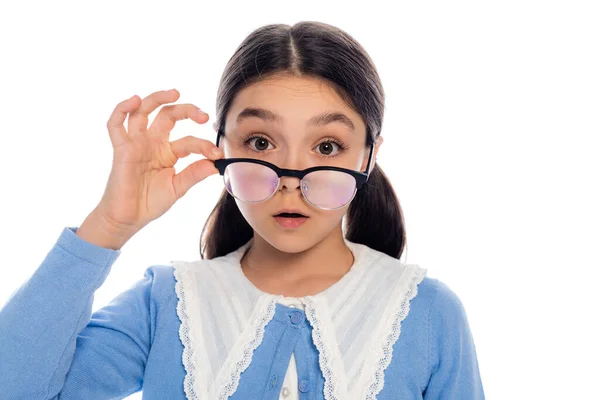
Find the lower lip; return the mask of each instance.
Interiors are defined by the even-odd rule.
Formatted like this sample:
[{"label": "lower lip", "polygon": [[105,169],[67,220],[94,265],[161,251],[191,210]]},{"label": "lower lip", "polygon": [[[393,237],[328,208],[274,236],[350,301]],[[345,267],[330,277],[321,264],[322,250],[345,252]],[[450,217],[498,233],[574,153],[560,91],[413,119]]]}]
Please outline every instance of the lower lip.
[{"label": "lower lip", "polygon": [[288,229],[292,229],[297,228],[303,224],[308,218],[308,217],[293,218],[285,217],[275,217],[276,220],[278,224],[284,228]]}]

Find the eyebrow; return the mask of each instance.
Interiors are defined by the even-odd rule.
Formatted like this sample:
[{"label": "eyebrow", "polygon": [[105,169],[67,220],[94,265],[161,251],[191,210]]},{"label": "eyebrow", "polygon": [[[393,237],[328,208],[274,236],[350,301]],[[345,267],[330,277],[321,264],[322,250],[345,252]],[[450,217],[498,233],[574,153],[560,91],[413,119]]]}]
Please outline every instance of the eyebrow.
[{"label": "eyebrow", "polygon": [[[313,117],[307,122],[307,126],[324,126],[336,122],[342,124],[352,132],[355,133],[355,126],[351,119],[344,114],[339,112],[324,112]],[[256,117],[268,122],[274,122],[282,125],[282,117],[271,111],[263,108],[255,107],[247,107],[239,113],[235,121],[239,123],[244,120],[251,117]]]}]

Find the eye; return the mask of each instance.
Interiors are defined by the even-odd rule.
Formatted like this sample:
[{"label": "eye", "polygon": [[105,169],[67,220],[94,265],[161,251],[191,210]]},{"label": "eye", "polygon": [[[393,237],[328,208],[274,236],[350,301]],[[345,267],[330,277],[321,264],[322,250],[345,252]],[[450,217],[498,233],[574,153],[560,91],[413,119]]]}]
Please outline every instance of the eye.
[{"label": "eye", "polygon": [[[328,138],[323,141],[316,146],[322,153],[320,154],[327,158],[333,158],[339,156],[348,147],[344,143],[336,139],[332,138]],[[334,147],[338,147],[338,151],[332,155],[331,153]]]},{"label": "eye", "polygon": [[[252,135],[245,139],[244,140],[244,145],[251,150],[260,152],[264,151],[269,149],[268,148],[269,140],[262,136],[258,135]],[[253,140],[255,140],[254,145],[250,144]]]},{"label": "eye", "polygon": [[339,147],[337,148],[341,147],[332,141],[325,141],[320,143],[317,147],[321,152],[321,154],[328,156],[330,156],[333,151],[334,151],[334,147]]},{"label": "eye", "polygon": [[[339,140],[334,138],[329,137],[320,142],[315,148],[320,149],[318,154],[324,158],[334,158],[338,156],[347,149],[347,145]],[[270,149],[269,147],[270,141],[264,136],[257,134],[250,134],[250,135],[242,139],[245,148],[255,152],[263,152]],[[337,151],[333,153],[336,147],[337,147]]]}]

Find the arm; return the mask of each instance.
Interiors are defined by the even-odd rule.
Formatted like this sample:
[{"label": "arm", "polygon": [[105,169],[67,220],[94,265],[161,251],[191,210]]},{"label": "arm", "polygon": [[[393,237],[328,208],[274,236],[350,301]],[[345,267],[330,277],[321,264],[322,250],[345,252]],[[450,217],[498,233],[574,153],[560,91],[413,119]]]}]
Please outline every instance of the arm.
[{"label": "arm", "polygon": [[431,305],[429,317],[429,346],[428,365],[430,376],[429,382],[424,394],[424,400],[485,400],[479,369],[474,341],[472,337],[467,317],[462,303],[456,294],[445,284],[437,280],[437,291]]},{"label": "arm", "polygon": [[110,304],[91,315],[94,293],[104,282],[113,264],[120,254],[120,250],[105,248],[86,241],[75,234],[77,227],[69,227],[64,229],[57,241],[37,270],[11,297],[0,311],[0,386],[7,399],[83,399],[104,399],[128,395],[141,389],[145,365],[151,342],[151,304],[150,295],[153,279],[152,271],[147,269],[144,278],[116,297]]}]

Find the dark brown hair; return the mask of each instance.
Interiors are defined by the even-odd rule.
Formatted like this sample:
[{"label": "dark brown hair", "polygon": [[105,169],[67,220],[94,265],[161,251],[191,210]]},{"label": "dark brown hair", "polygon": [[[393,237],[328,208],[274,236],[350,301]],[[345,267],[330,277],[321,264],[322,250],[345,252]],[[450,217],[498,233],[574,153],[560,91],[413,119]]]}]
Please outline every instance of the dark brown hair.
[{"label": "dark brown hair", "polygon": [[[367,128],[365,147],[375,143],[381,131],[384,111],[384,91],[377,71],[371,59],[361,45],[347,33],[340,29],[322,22],[304,21],[291,26],[284,24],[272,24],[256,29],[241,43],[225,67],[218,90],[215,128],[220,136],[224,134],[226,115],[236,94],[246,86],[275,75],[286,75],[316,77],[328,83],[346,103],[362,117]],[[406,239],[403,214],[396,194],[384,172],[375,164],[367,182],[356,194],[347,211],[344,236],[350,241],[360,243],[399,259],[404,249]],[[200,248],[201,257],[209,259],[225,255],[237,249],[253,237],[253,230],[241,213],[233,197],[224,188],[221,196],[208,218],[202,232]]]}]

